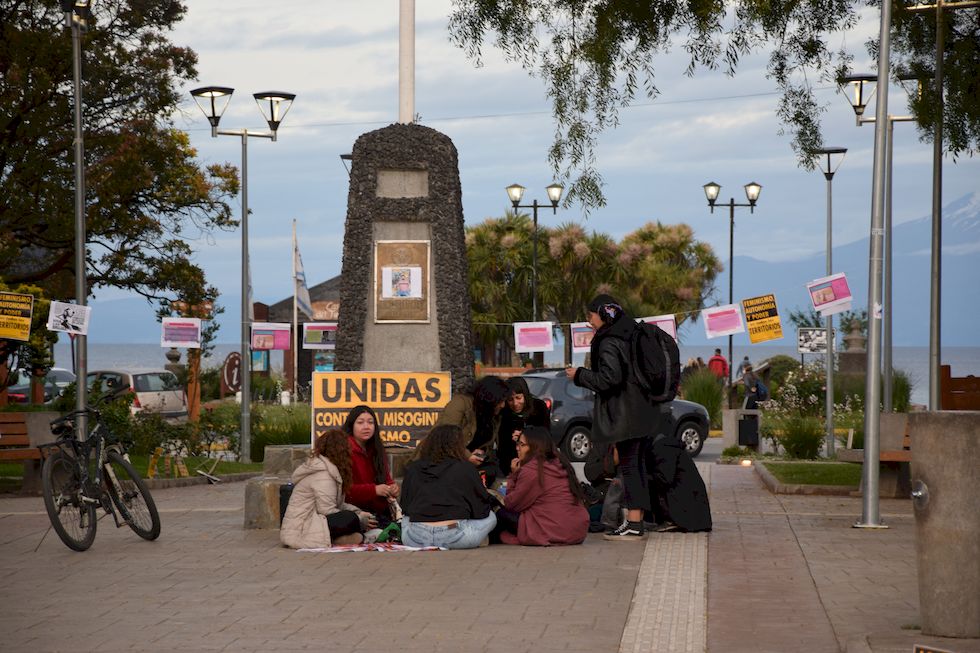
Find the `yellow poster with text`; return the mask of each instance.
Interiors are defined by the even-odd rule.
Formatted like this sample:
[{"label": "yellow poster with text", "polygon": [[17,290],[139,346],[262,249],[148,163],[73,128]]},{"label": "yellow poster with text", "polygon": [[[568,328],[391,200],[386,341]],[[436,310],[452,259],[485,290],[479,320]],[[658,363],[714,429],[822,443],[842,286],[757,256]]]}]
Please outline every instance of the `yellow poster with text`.
[{"label": "yellow poster with text", "polygon": [[770,294],[741,300],[749,337],[752,344],[783,338],[781,322],[778,312],[774,294]]},{"label": "yellow poster with text", "polygon": [[32,318],[34,295],[0,292],[0,338],[24,341],[29,341]]},{"label": "yellow poster with text", "polygon": [[381,438],[387,444],[416,445],[418,441],[436,422],[441,411],[451,398],[451,376],[449,372],[315,372],[312,381],[312,436],[313,440],[330,428],[341,428],[351,409],[359,405],[366,405],[372,408],[378,416]]}]

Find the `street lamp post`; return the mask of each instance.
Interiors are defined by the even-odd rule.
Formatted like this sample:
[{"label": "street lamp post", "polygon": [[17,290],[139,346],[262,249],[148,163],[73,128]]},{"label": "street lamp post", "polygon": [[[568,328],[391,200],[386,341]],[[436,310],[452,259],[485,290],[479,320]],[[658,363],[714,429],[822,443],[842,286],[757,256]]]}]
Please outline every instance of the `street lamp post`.
[{"label": "street lamp post", "polygon": [[[736,203],[732,197],[728,204],[730,216],[729,253],[729,304],[734,303],[733,292],[733,266],[734,212],[736,207],[749,207],[752,214],[763,186],[753,181],[744,186],[745,193],[748,200],[748,204]],[[702,186],[712,214],[716,205],[716,201],[722,187],[713,181]],[[733,335],[728,335],[728,380],[729,408],[732,408],[732,374],[733,352]]]},{"label": "street lamp post", "polygon": [[[833,274],[832,259],[832,182],[835,172],[842,162],[848,148],[841,147],[828,147],[815,150],[820,157],[827,157],[822,161],[821,168],[827,182],[826,221],[826,273],[828,277]],[[826,338],[827,342],[826,357],[826,436],[827,456],[832,457],[835,451],[834,422],[834,416],[833,412],[834,402],[833,380],[834,374],[834,353],[833,316],[826,316]]]},{"label": "street lamp post", "polygon": [[[533,220],[532,253],[532,275],[531,284],[532,306],[532,321],[538,321],[537,282],[538,220],[538,208],[549,206],[540,204],[536,198],[529,206],[520,204],[526,189],[517,183],[505,188],[514,209],[525,208],[532,208]],[[555,215],[564,188],[555,182],[545,188],[550,201],[550,207]],[[542,354],[535,354],[536,358]]]},{"label": "street lamp post", "polygon": [[[74,107],[75,237],[75,290],[76,302],[80,307],[87,304],[86,251],[85,186],[84,163],[84,135],[82,125],[82,56],[81,45],[82,33],[86,31],[91,13],[91,0],[62,0],[62,9],[65,13],[66,25],[72,32]],[[76,425],[79,442],[87,439],[87,421],[85,412],[87,401],[87,337],[81,334],[76,336],[75,358],[76,388],[76,410],[80,411]]]},{"label": "street lamp post", "polygon": [[228,105],[234,89],[226,87],[210,86],[192,90],[191,94],[211,124],[212,137],[223,135],[240,137],[242,148],[241,184],[242,188],[242,259],[241,282],[242,290],[241,313],[241,415],[240,460],[250,463],[250,376],[251,358],[249,354],[250,330],[250,318],[248,232],[248,201],[247,146],[249,137],[264,138],[276,141],[278,127],[292,104],[295,94],[279,92],[265,92],[252,94],[270,128],[268,132],[250,131],[246,129],[232,130],[219,130],[218,126],[222,115]]},{"label": "street lamp post", "polygon": [[[892,290],[892,161],[894,130],[894,122],[909,122],[915,119],[911,116],[899,116],[887,115],[884,138],[885,142],[884,161],[884,187],[883,208],[884,218],[882,298],[881,323],[881,354],[882,410],[887,413],[893,412],[893,350],[892,337],[893,331]],[[859,74],[843,77],[843,83],[854,85],[854,95],[848,97],[856,117],[856,124],[860,126],[866,123],[876,123],[876,118],[865,118],[863,114],[866,106],[875,93],[875,89],[865,92],[865,84],[872,88],[877,82],[877,76],[869,74]]]}]

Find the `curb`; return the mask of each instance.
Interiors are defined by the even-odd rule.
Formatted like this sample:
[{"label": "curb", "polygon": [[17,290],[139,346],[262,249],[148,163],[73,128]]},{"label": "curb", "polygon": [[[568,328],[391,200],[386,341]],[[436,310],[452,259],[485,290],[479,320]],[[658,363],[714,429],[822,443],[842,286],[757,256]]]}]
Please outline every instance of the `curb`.
[{"label": "curb", "polygon": [[[143,479],[147,486],[151,490],[193,486],[198,485],[205,485],[209,483],[208,479],[202,476],[196,475],[191,477],[171,478],[161,478]],[[223,483],[244,481],[257,476],[262,476],[262,472],[245,472],[241,473],[226,474],[219,477]]]},{"label": "curb", "polygon": [[840,496],[852,496],[854,489],[849,486],[817,485],[791,484],[784,484],[777,480],[767,468],[760,461],[753,461],[753,467],[765,486],[774,494],[801,495]]}]

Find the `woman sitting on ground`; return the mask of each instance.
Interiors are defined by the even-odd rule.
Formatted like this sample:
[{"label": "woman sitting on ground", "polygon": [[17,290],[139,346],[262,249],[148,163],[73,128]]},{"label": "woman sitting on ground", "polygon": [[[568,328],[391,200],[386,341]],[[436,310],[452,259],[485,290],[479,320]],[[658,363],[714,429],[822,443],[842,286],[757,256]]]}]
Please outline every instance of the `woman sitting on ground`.
[{"label": "woman sitting on ground", "polygon": [[524,428],[530,426],[550,427],[550,409],[544,401],[532,395],[525,379],[519,376],[506,380],[511,395],[507,398],[505,407],[502,411],[497,441],[497,456],[500,469],[505,476],[511,473],[511,462],[517,455],[515,444]]},{"label": "woman sitting on ground", "polygon": [[382,528],[391,521],[389,504],[399,496],[400,488],[391,477],[387,462],[383,443],[380,436],[379,422],[374,411],[366,405],[359,405],[351,410],[342,428],[348,436],[352,459],[352,483],[347,495],[347,500],[360,508],[373,514]]},{"label": "woman sitting on ground", "polygon": [[350,446],[343,430],[333,427],[317,439],[310,458],[297,468],[292,475],[294,487],[280,530],[280,541],[289,548],[315,548],[349,544],[358,544],[364,541],[363,532],[377,525],[372,515],[345,501],[345,493],[351,486],[352,479]]},{"label": "woman sitting on ground", "polygon": [[475,466],[468,461],[469,452],[465,448],[461,428],[454,425],[436,425],[420,443],[415,455],[415,460],[406,466],[402,489],[401,503],[404,514],[401,523],[402,543],[411,546],[436,546],[449,549],[465,549],[479,547],[497,523],[491,508],[492,499],[483,484]]},{"label": "woman sitting on ground", "polygon": [[525,429],[517,442],[518,456],[512,463],[512,472],[508,480],[505,504],[497,513],[501,543],[545,546],[581,543],[585,539],[589,526],[589,515],[584,503],[584,496],[574,470],[566,459],[556,448],[548,430],[542,427],[531,426]]}]

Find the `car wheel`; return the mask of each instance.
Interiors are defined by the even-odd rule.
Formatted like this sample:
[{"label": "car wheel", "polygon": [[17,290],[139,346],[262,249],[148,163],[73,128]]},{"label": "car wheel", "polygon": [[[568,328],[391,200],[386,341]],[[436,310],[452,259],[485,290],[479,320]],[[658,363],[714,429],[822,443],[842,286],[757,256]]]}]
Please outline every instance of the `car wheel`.
[{"label": "car wheel", "polygon": [[593,448],[590,431],[587,427],[581,426],[576,426],[569,430],[562,443],[562,451],[571,462],[584,462],[588,457]]},{"label": "car wheel", "polygon": [[706,435],[704,427],[693,421],[685,421],[679,427],[676,433],[677,438],[683,443],[687,451],[692,457],[696,457],[702,450]]}]

